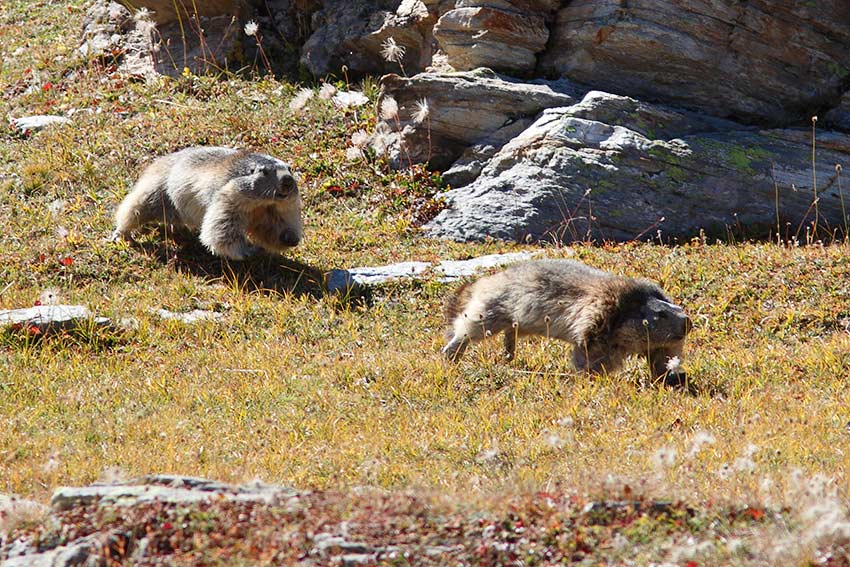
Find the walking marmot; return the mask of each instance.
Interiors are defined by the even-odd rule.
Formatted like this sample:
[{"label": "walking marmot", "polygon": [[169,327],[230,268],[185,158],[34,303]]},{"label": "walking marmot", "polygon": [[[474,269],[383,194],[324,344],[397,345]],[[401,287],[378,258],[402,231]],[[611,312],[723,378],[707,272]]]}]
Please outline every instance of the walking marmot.
[{"label": "walking marmot", "polygon": [[190,147],[157,159],[145,169],[131,191],[117,208],[115,237],[128,237],[132,231],[149,223],[181,225],[200,233],[200,241],[214,254],[239,260],[257,251],[257,247],[278,252],[295,246],[300,242],[303,230],[301,216],[302,204],[296,181],[287,164],[271,156],[221,147]]},{"label": "walking marmot", "polygon": [[514,357],[517,336],[538,335],[560,339],[574,344],[572,359],[578,369],[593,372],[612,372],[619,368],[626,356],[633,354],[647,356],[653,377],[666,376],[669,366],[676,367],[678,359],[669,364],[670,359],[681,356],[684,340],[692,324],[681,307],[671,303],[659,286],[647,280],[624,277],[604,272],[571,260],[539,260],[516,264],[503,271],[463,286],[447,299],[446,310],[448,344],[441,350],[451,361],[459,360],[469,344],[503,331],[506,356]]}]

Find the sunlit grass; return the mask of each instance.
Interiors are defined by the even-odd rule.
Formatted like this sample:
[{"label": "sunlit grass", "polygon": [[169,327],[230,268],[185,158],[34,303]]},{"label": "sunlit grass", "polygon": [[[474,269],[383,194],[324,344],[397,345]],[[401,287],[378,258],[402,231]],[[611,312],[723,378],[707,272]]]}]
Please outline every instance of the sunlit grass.
[{"label": "sunlit grass", "polygon": [[[52,38],[47,49],[67,55],[52,59],[31,45],[0,70],[3,111],[14,116],[77,109],[71,125],[23,138],[4,133],[0,156],[0,309],[31,306],[44,288],[56,287],[65,302],[85,304],[100,315],[137,321],[136,327],[109,338],[3,341],[0,356],[0,491],[45,500],[58,485],[89,483],[106,474],[178,473],[240,482],[256,478],[301,488],[347,488],[360,485],[431,490],[463,497],[558,487],[594,494],[638,493],[693,502],[726,501],[786,504],[794,480],[822,474],[846,492],[850,414],[850,266],[848,245],[796,248],[768,244],[708,245],[699,241],[672,248],[649,245],[547,247],[547,256],[576,258],[600,268],[656,280],[687,309],[695,324],[684,359],[692,393],[652,385],[644,365],[632,361],[617,375],[589,378],[573,372],[565,345],[537,340],[521,341],[516,362],[501,362],[498,340],[475,345],[460,366],[442,361],[442,299],[454,286],[432,282],[388,285],[361,302],[323,294],[320,279],[327,269],[410,260],[460,259],[482,254],[532,248],[494,242],[468,245],[424,239],[413,225],[410,194],[429,195],[439,188],[433,178],[393,172],[377,157],[350,163],[344,155],[352,134],[374,123],[373,105],[343,111],[314,96],[301,114],[288,109],[299,86],[270,79],[187,77],[133,83],[71,56],[81,5],[73,2],[67,30],[41,18],[53,8],[43,7],[34,22]],[[301,174],[305,201],[306,240],[286,258],[267,256],[236,265],[209,256],[190,237],[151,230],[134,245],[107,242],[114,209],[144,164],[153,156],[194,144],[241,145],[283,157]],[[11,23],[28,3],[17,2],[0,9],[5,61],[30,33]],[[189,326],[161,320],[152,312],[161,307],[175,310],[212,309],[225,313],[222,321]],[[30,81],[26,66],[40,69],[42,83]],[[54,85],[27,93],[13,85]]]}]

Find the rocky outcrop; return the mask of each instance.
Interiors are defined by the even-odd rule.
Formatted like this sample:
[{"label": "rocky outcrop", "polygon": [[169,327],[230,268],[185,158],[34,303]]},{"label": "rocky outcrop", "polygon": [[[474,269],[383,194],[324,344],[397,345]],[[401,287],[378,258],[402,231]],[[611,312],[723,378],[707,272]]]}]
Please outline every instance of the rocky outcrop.
[{"label": "rocky outcrop", "polygon": [[850,137],[832,133],[822,133],[817,154],[817,212],[813,206],[815,190],[812,179],[810,134],[805,130],[744,128],[733,123],[600,92],[590,92],[578,105],[546,110],[532,126],[505,145],[489,160],[473,183],[445,194],[449,206],[427,225],[430,235],[457,240],[479,240],[490,237],[520,241],[628,240],[646,238],[688,238],[702,230],[725,235],[728,229],[745,232],[776,228],[778,215],[781,237],[801,236],[817,221],[819,229],[844,228],[834,164],[850,162]]},{"label": "rocky outcrop", "polygon": [[[324,0],[322,8],[311,14],[311,27],[314,31],[307,40],[302,49],[301,61],[313,75],[319,76],[338,71],[343,65],[347,67],[347,72],[356,76],[397,72],[414,73],[424,69],[431,61],[431,31],[434,21],[432,14],[424,3],[418,0],[395,1],[371,0],[356,2],[345,0]],[[398,61],[382,57],[383,45],[390,37],[405,51]]]},{"label": "rocky outcrop", "polygon": [[154,21],[159,25],[180,21],[187,22],[197,16],[205,17],[226,15],[237,17],[248,14],[261,2],[257,0],[208,0],[193,2],[166,0],[135,0],[123,2],[134,9],[145,8],[152,12]]},{"label": "rocky outcrop", "polygon": [[[398,117],[385,117],[377,141],[381,148],[388,147],[392,161],[402,166],[410,163],[428,162],[436,169],[445,168],[460,156],[466,148],[475,143],[501,145],[526,128],[544,108],[568,105],[574,102],[575,87],[566,81],[528,83],[498,75],[486,69],[480,69],[472,72],[440,74],[424,73],[411,78],[388,74],[382,80],[384,98],[393,97],[399,105]],[[416,116],[423,103],[427,104],[427,116]]]},{"label": "rocky outcrop", "polygon": [[762,0],[749,1],[675,2],[668,0],[645,0],[625,3],[594,0],[564,2],[551,31],[551,40],[540,60],[540,71],[567,77],[610,92],[679,104],[718,116],[731,117],[762,124],[783,125],[807,119],[821,109],[834,107],[850,85],[850,4],[844,0],[809,2]]},{"label": "rocky outcrop", "polygon": [[838,105],[826,113],[826,126],[850,133],[850,90],[843,95]]},{"label": "rocky outcrop", "polygon": [[[193,13],[181,15],[181,36],[168,27],[178,23],[172,1],[142,0],[132,5],[152,10],[164,45],[170,46],[169,56],[156,57],[159,72],[169,72],[167,62],[180,73],[184,65],[195,71],[204,60],[211,69],[231,57],[246,17],[274,26],[278,33],[262,33],[266,43],[279,34],[313,76],[339,74],[344,67],[350,77],[391,72],[409,76],[424,71],[439,58],[457,71],[484,67],[518,77],[565,78],[608,92],[680,106],[750,124],[779,127],[803,124],[812,116],[844,106],[829,122],[844,129],[848,120],[844,95],[850,91],[850,5],[844,0],[826,0],[822,2],[718,0],[714,2],[647,0],[626,3],[603,0],[306,0],[222,0],[193,4]],[[121,13],[102,17],[123,34],[132,23]],[[381,54],[389,39],[405,50],[388,59]],[[100,43],[111,44],[113,35],[100,36]],[[282,65],[291,70],[292,61]]]},{"label": "rocky outcrop", "polygon": [[[449,63],[455,70],[470,70],[480,67],[486,67],[505,73],[523,76],[531,74],[535,68],[537,54],[543,51],[549,38],[549,30],[545,22],[555,2],[540,2],[544,5],[527,6],[528,2],[510,2],[468,1],[458,3],[458,7],[447,12],[439,19],[433,31],[440,48],[445,52]],[[523,9],[519,4],[527,5]]]},{"label": "rocky outcrop", "polygon": [[[159,7],[163,3],[145,1],[134,3],[134,14],[119,3],[106,0],[97,0],[87,9],[79,52],[86,57],[103,57],[116,62],[121,73],[134,76],[181,75],[187,67],[191,72],[198,73],[224,68],[238,55],[242,31],[241,22],[230,11],[222,13],[205,4],[203,9],[199,7],[199,14],[219,14],[215,15],[195,15],[181,19],[160,15],[156,21],[157,13],[137,9]],[[231,6],[232,2],[212,3],[221,6]]]}]

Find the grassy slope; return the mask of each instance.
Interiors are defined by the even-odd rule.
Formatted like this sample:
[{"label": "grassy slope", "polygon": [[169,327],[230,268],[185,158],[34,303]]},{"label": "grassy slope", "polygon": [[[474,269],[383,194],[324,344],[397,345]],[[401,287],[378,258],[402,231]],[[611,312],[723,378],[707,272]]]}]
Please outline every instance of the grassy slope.
[{"label": "grassy slope", "polygon": [[[296,86],[272,81],[184,77],[152,83],[131,82],[73,54],[84,3],[5,2],[0,9],[0,87],[4,116],[76,111],[72,125],[23,138],[4,133],[0,149],[0,309],[32,305],[44,289],[55,288],[66,301],[86,304],[105,316],[137,318],[140,327],[107,346],[95,340],[33,344],[6,337],[0,351],[0,490],[44,500],[57,485],[88,483],[100,477],[166,471],[238,481],[254,478],[302,487],[341,488],[364,484],[390,488],[421,487],[456,494],[572,487],[582,492],[623,488],[621,480],[648,494],[699,501],[783,503],[801,475],[826,474],[842,492],[847,488],[849,395],[844,385],[850,371],[850,264],[847,245],[788,249],[769,244],[660,246],[640,245],[548,249],[552,257],[570,256],[626,274],[652,276],[687,307],[696,323],[685,361],[696,390],[694,396],[648,384],[646,370],[635,362],[615,376],[587,379],[571,372],[563,345],[528,340],[513,365],[498,361],[498,341],[478,346],[458,368],[439,359],[441,298],[450,288],[434,283],[388,286],[367,307],[323,295],[316,281],[326,269],[416,259],[455,259],[522,248],[504,243],[465,245],[423,239],[411,225],[413,194],[434,191],[432,180],[393,173],[380,163],[347,163],[344,153],[351,134],[374,123],[372,108],[344,112],[315,97],[302,115],[287,109]],[[307,240],[288,259],[268,256],[229,266],[205,254],[195,243],[152,232],[136,247],[107,243],[112,211],[149,157],[192,144],[244,145],[289,159],[305,179]],[[176,310],[210,307],[226,310],[225,322],[190,327],[158,320],[149,310],[164,306]],[[692,452],[698,432],[708,432],[716,441]]]}]

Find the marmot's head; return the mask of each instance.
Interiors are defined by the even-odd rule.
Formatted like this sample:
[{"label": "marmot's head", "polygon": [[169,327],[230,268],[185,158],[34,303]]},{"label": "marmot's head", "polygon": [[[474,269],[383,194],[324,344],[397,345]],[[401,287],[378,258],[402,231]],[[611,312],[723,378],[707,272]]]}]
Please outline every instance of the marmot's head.
[{"label": "marmot's head", "polygon": [[625,295],[619,316],[611,329],[616,340],[622,344],[631,345],[634,352],[642,352],[648,348],[656,348],[674,344],[683,341],[692,328],[692,322],[681,307],[670,302],[655,285],[643,284]]},{"label": "marmot's head", "polygon": [[253,154],[246,160],[248,167],[242,171],[237,186],[239,193],[257,199],[268,201],[280,201],[290,199],[298,195],[298,188],[296,179],[290,169],[289,165],[277,159],[259,154]]}]

